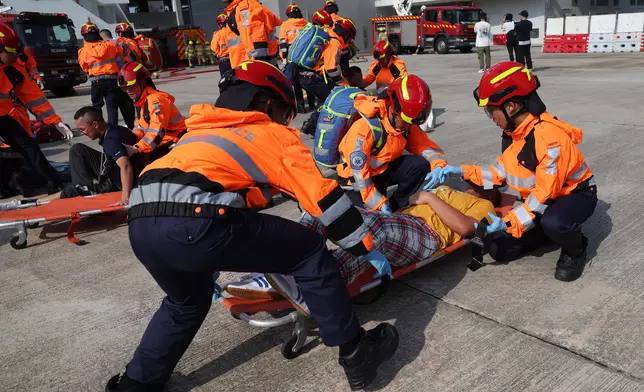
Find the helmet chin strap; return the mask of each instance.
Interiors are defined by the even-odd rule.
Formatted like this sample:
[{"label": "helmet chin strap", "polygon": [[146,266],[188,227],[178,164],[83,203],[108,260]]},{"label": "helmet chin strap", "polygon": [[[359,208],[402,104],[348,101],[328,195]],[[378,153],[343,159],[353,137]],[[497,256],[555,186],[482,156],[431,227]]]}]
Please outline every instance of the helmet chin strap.
[{"label": "helmet chin strap", "polygon": [[509,131],[510,133],[515,131],[516,127],[514,120],[516,117],[526,112],[527,112],[527,110],[524,104],[522,104],[521,108],[515,113],[511,115],[508,115],[505,109],[505,106],[502,107],[502,111],[505,117],[507,124],[506,131]]}]

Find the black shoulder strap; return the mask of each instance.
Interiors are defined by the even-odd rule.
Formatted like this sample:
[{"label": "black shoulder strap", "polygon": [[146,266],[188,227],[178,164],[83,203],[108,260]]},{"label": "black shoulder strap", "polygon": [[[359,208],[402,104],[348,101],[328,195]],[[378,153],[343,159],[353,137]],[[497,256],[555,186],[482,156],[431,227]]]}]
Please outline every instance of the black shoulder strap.
[{"label": "black shoulder strap", "polygon": [[390,72],[394,78],[394,79],[398,79],[400,76],[400,71],[396,66],[394,63],[392,63],[389,68]]},{"label": "black shoulder strap", "polygon": [[149,104],[146,98],[146,101],[143,107],[143,117],[145,121],[149,126],[151,118],[150,116],[149,105]]},{"label": "black shoulder strap", "polygon": [[11,66],[7,66],[5,67],[4,68],[4,72],[14,88],[19,84],[23,82],[24,80],[24,75],[18,70],[15,67]]},{"label": "black shoulder strap", "polygon": [[381,70],[381,68],[380,64],[378,64],[374,67],[373,72],[374,75],[378,75]]}]

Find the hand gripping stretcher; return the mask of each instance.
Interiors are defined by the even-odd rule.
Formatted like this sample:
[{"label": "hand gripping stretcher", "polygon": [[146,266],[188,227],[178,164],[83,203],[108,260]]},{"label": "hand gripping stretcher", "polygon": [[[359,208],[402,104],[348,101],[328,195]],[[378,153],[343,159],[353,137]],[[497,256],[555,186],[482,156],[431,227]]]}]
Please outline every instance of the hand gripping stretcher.
[{"label": "hand gripping stretcher", "polygon": [[[298,310],[286,299],[245,299],[231,296],[225,297],[220,296],[218,299],[234,318],[245,321],[250,325],[261,328],[272,328],[295,323],[294,331],[291,336],[281,347],[281,352],[284,358],[293,359],[299,356],[304,345],[309,332],[307,325],[307,316]],[[473,247],[473,259],[468,266],[470,270],[475,271],[483,266],[482,259],[483,252],[482,245],[482,240],[485,233],[485,225],[480,225],[473,238],[463,240],[435,253],[431,258],[405,267],[393,270],[393,279],[397,279],[431,263],[471,243]],[[348,286],[349,293],[353,297],[376,288],[386,287],[390,279],[388,276],[374,280],[375,269],[372,267],[363,273]],[[501,203],[501,207],[496,208],[497,215],[502,216],[506,215],[511,209],[517,197],[504,194]],[[292,312],[282,317],[266,320],[254,318],[252,314],[264,312],[270,313],[285,310]]]},{"label": "hand gripping stretcher", "polygon": [[68,198],[47,202],[39,202],[32,200],[24,200],[0,211],[0,229],[17,228],[18,231],[10,241],[10,245],[15,249],[23,249],[27,247],[27,230],[37,228],[39,224],[70,220],[70,224],[67,231],[67,238],[70,243],[83,246],[85,242],[75,237],[74,232],[82,217],[105,214],[111,212],[127,210],[127,206],[116,204],[122,199],[121,191],[92,196]]}]

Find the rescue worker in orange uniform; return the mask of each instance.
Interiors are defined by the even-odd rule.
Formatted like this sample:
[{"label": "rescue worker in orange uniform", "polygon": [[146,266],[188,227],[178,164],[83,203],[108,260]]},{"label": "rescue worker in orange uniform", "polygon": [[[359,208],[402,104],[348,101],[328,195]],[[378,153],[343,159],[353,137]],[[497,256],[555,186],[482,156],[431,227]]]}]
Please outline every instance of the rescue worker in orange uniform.
[{"label": "rescue worker in orange uniform", "polygon": [[379,41],[375,47],[373,53],[375,60],[371,65],[364,79],[364,88],[369,87],[375,80],[377,92],[381,93],[386,90],[393,81],[408,74],[404,61],[395,55],[392,47],[388,41]]},{"label": "rescue worker in orange uniform", "polygon": [[[258,0],[222,0],[229,5],[226,8],[226,12],[230,19],[229,26],[234,33],[241,39],[241,44],[245,52],[249,59],[261,60],[277,64],[277,59],[279,48],[279,41],[275,30],[282,24],[281,20],[265,7]],[[235,63],[231,55],[231,66],[236,67],[240,63]],[[241,54],[234,57],[241,58]]]},{"label": "rescue worker in orange uniform", "polygon": [[[319,102],[324,102],[334,87],[349,84],[345,77],[349,70],[349,63],[341,61],[343,47],[355,39],[357,32],[355,24],[349,19],[343,18],[337,22],[333,28],[333,33],[322,53],[320,60],[313,72],[299,67],[299,75],[301,84],[308,94],[312,94],[317,98]],[[310,135],[314,135],[320,112],[316,110],[306,121],[301,129],[301,132]]]},{"label": "rescue worker in orange uniform", "polygon": [[[292,4],[287,7],[286,12],[288,19],[281,24],[280,29],[279,37],[280,47],[280,56],[282,60],[286,61],[289,48],[299,33],[308,22],[304,19],[299,6]],[[292,83],[294,87],[298,106],[298,112],[303,113],[307,112],[304,106],[304,98],[301,84],[300,84],[297,66],[287,61],[283,72]]]},{"label": "rescue worker in orange uniform", "polygon": [[123,58],[123,62],[131,61],[135,61],[139,62],[143,61],[143,55],[139,46],[135,39],[134,31],[131,25],[125,21],[117,25],[115,29],[116,35],[117,33],[116,43],[121,47],[124,54]]},{"label": "rescue worker in orange uniform", "polygon": [[[340,20],[344,18],[338,15],[339,9],[337,4],[335,0],[327,0],[325,3],[324,9],[330,16],[332,19],[334,25],[336,23]],[[353,42],[348,42],[342,47],[341,61],[348,64],[351,59],[353,55],[357,53],[358,49]]]},{"label": "rescue worker in orange uniform", "polygon": [[328,32],[333,28],[334,22],[330,15],[324,9],[320,9],[313,14],[311,21],[311,23],[318,26],[324,28]]},{"label": "rescue worker in orange uniform", "polygon": [[132,105],[123,98],[123,94],[117,84],[117,76],[119,68],[122,64],[123,50],[113,42],[103,41],[95,24],[88,23],[81,26],[81,34],[85,40],[83,48],[79,49],[78,56],[79,65],[83,71],[89,74],[91,83],[91,94],[92,106],[100,110],[105,103],[107,107],[108,124],[118,125],[118,110],[120,109],[126,124],[131,130],[134,126],[134,110]]},{"label": "rescue worker in orange uniform", "polygon": [[17,64],[20,64],[24,66],[26,70],[29,77],[36,82],[37,85],[42,89],[44,89],[44,85],[38,69],[37,64],[35,60],[32,55],[25,52],[20,54]]},{"label": "rescue worker in orange uniform", "polygon": [[555,278],[562,281],[573,281],[579,278],[583,272],[587,257],[586,251],[588,240],[582,233],[581,226],[594,212],[597,202],[597,191],[594,177],[577,145],[582,141],[582,130],[557,119],[549,113],[536,91],[540,85],[536,76],[518,62],[505,61],[494,66],[483,75],[478,88],[474,92],[477,103],[498,126],[511,138],[511,142],[491,166],[449,166],[442,169],[441,181],[446,175],[455,174],[477,186],[488,189],[505,184],[520,193],[524,202],[503,218],[493,217],[493,222],[486,230],[493,235],[489,251],[494,260],[506,262],[516,259],[540,247],[553,243],[561,246],[561,252],[555,273]]},{"label": "rescue worker in orange uniform", "polygon": [[201,104],[193,106],[187,123],[189,131],[169,154],[147,166],[130,196],[129,233],[134,253],[167,295],[151,321],[124,375],[112,377],[105,391],[161,391],[203,322],[211,306],[214,287],[213,274],[220,271],[275,272],[293,276],[327,346],[340,346],[339,361],[345,372],[352,390],[362,389],[374,380],[379,365],[394,354],[398,345],[398,334],[394,326],[384,323],[369,331],[361,329],[345,284],[322,235],[288,219],[257,212],[257,208],[265,207],[275,192],[280,191],[297,199],[302,207],[326,226],[329,238],[348,251],[371,261],[385,257],[373,249],[372,237],[360,214],[336,182],[321,176],[307,147],[302,143],[296,130],[288,127],[296,112],[296,101],[289,81],[277,68],[265,62],[248,61],[228,72],[219,84],[221,93],[215,105]]},{"label": "rescue worker in orange uniform", "polygon": [[130,149],[130,154],[135,153],[149,154],[153,161],[166,154],[171,146],[178,141],[186,129],[184,117],[174,104],[175,98],[170,94],[157,90],[149,72],[141,63],[133,62],[128,62],[119,70],[118,84],[140,110],[139,117],[133,131],[140,140],[132,147],[136,150]]},{"label": "rescue worker in orange uniform", "polygon": [[21,43],[16,33],[7,24],[0,24],[0,88],[0,145],[7,144],[22,156],[27,165],[40,176],[49,193],[54,193],[62,189],[62,185],[55,170],[49,163],[40,149],[38,144],[30,134],[28,116],[17,108],[18,103],[14,102],[14,98],[18,100],[19,104],[30,110],[38,119],[49,125],[54,125],[65,139],[71,139],[73,135],[70,129],[64,124],[42,92],[33,80],[29,78],[23,66],[16,63],[21,52]]},{"label": "rescue worker in orange uniform", "polygon": [[[445,155],[438,145],[427,137],[418,127],[428,119],[432,106],[432,99],[429,87],[421,78],[415,75],[408,75],[394,81],[387,91],[388,99],[380,99],[370,96],[358,96],[353,104],[362,117],[351,126],[341,141],[339,147],[339,152],[343,162],[337,166],[338,175],[353,185],[354,190],[350,195],[354,204],[366,207],[371,210],[379,210],[390,214],[409,204],[409,198],[419,190],[429,172],[447,165]],[[395,184],[399,185],[391,197],[387,199],[387,187]],[[403,155],[405,150],[414,155]]]},{"label": "rescue worker in orange uniform", "polygon": [[211,49],[219,59],[219,71],[222,76],[229,70],[231,69],[230,51],[228,46],[230,40],[240,40],[230,29],[227,25],[228,16],[225,14],[220,14],[217,18],[217,23],[221,29],[215,32],[214,31],[211,45]]}]

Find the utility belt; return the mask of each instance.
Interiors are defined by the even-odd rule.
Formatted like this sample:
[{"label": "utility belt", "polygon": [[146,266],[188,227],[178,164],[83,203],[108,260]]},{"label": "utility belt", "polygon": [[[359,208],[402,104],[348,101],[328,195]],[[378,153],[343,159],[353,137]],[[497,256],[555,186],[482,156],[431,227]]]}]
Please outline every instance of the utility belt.
[{"label": "utility belt", "polygon": [[577,187],[570,193],[577,193],[589,190],[592,191],[597,192],[597,189],[596,182],[593,175],[588,179],[577,185]]},{"label": "utility belt", "polygon": [[520,46],[524,46],[531,45],[531,40],[526,40],[528,41],[518,41],[518,45]]},{"label": "utility belt", "polygon": [[89,81],[94,82],[101,80],[117,80],[118,77],[117,74],[106,74],[104,75],[90,76],[89,79]]},{"label": "utility belt", "polygon": [[297,67],[298,73],[301,78],[310,79],[315,79],[320,78],[322,77],[320,72],[313,71],[304,69],[298,66]]}]

